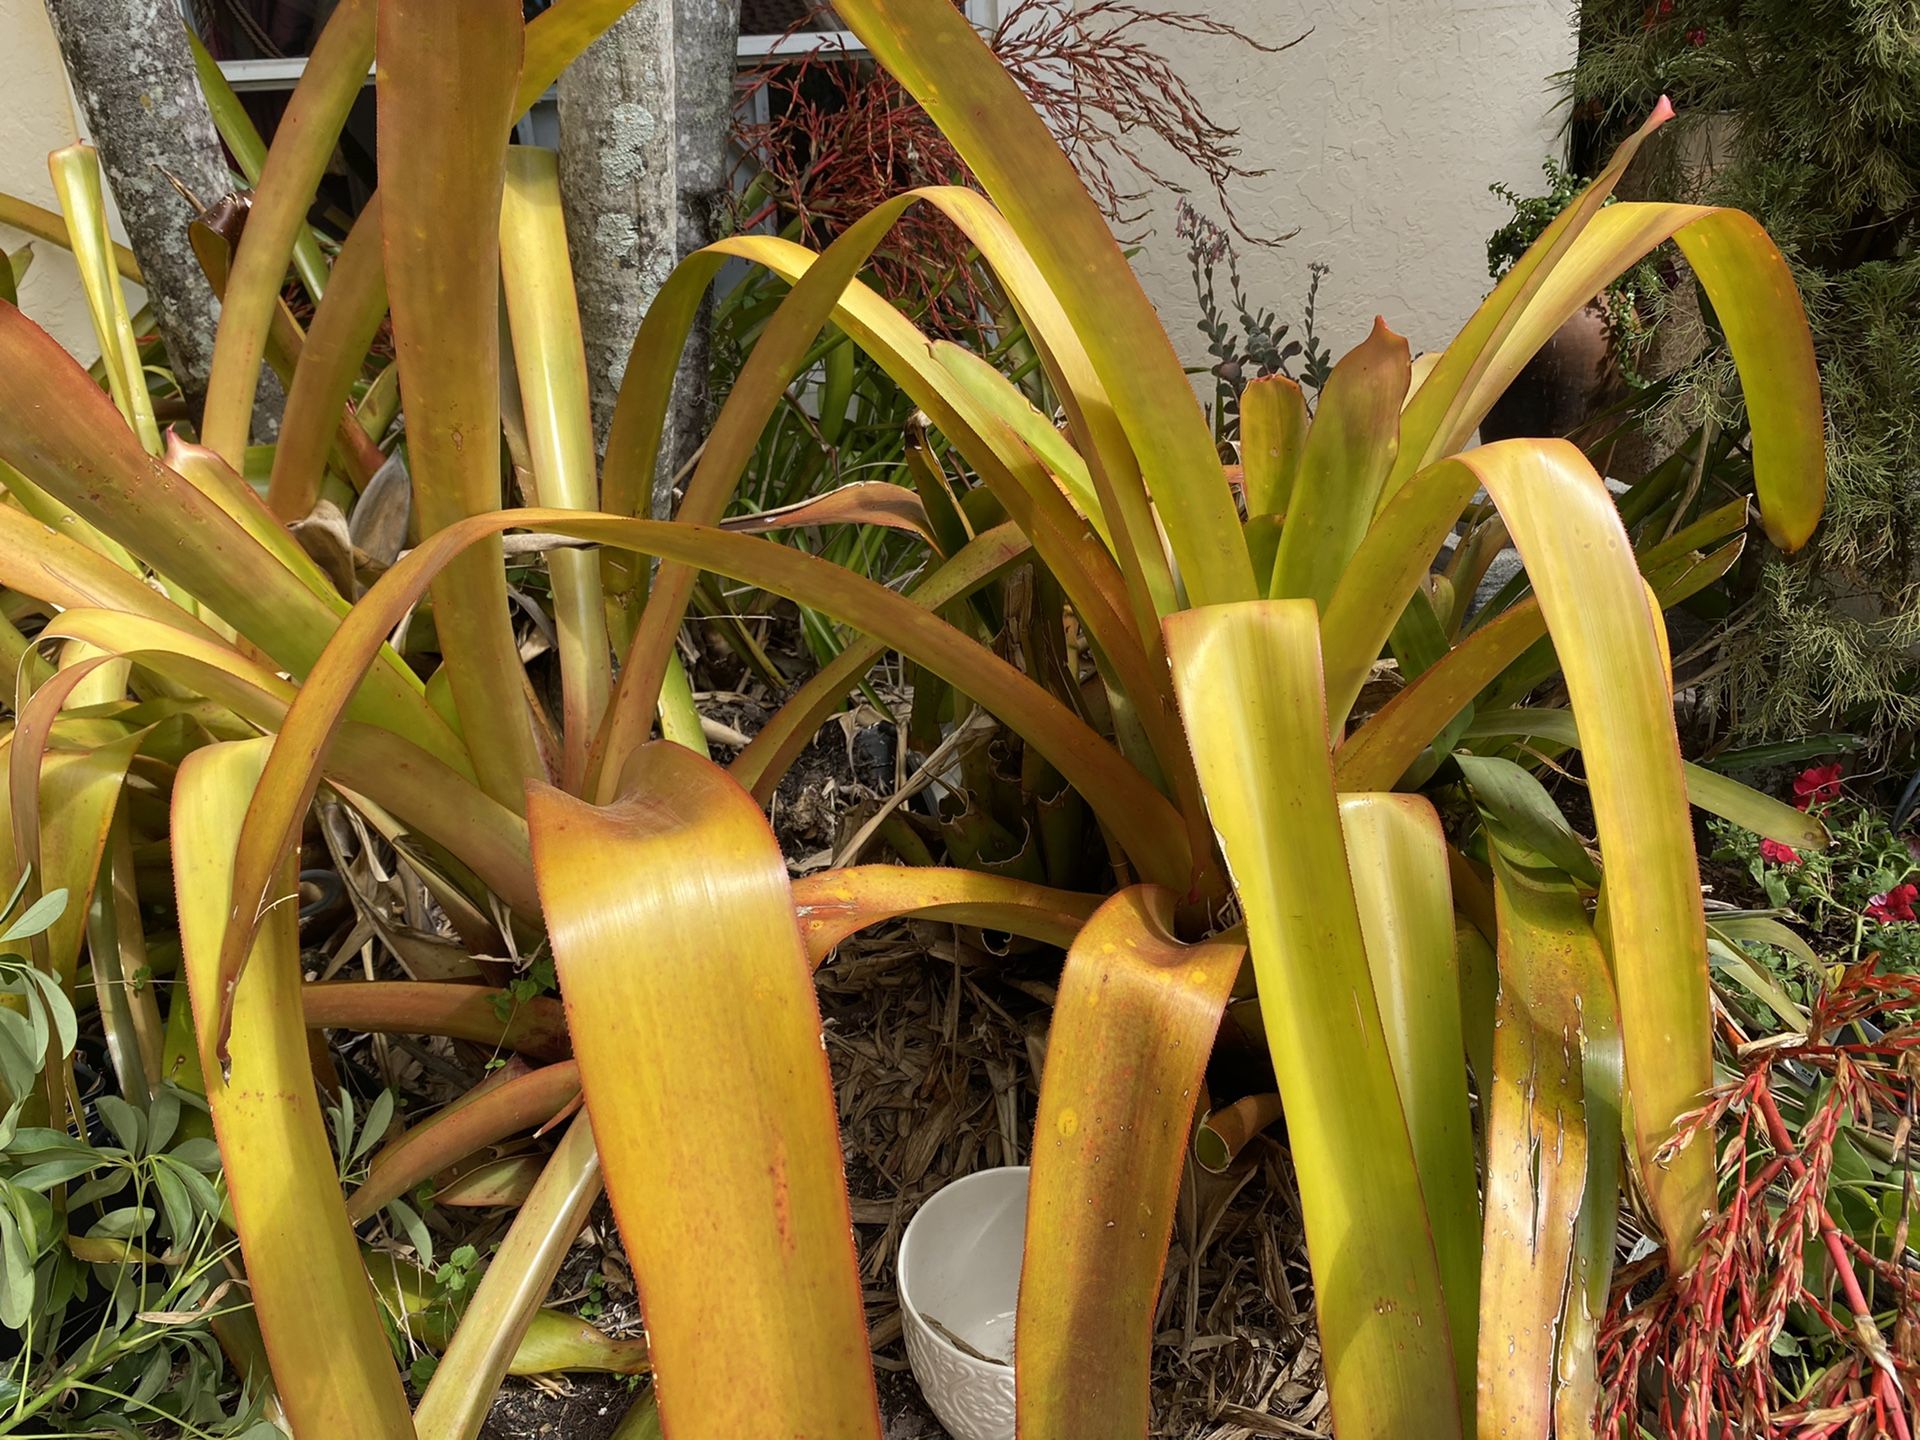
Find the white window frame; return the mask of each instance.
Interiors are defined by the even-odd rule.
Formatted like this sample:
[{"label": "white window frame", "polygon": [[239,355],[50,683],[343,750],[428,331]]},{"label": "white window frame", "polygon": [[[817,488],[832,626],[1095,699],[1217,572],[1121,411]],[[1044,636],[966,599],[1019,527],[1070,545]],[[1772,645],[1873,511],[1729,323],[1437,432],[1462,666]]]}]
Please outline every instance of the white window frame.
[{"label": "white window frame", "polygon": [[[799,31],[780,35],[743,35],[739,37],[736,54],[741,62],[757,62],[770,57],[801,55],[829,50],[839,51],[851,55],[864,55],[866,51],[856,35],[848,31]],[[1000,0],[965,0],[965,13],[976,27],[989,30],[997,23]]]},{"label": "white window frame", "polygon": [[[771,57],[838,51],[851,57],[866,54],[856,35],[847,31],[825,31],[817,32],[794,32],[783,35],[741,35],[737,43],[736,56],[741,64],[757,64]],[[223,60],[216,63],[236,92],[291,90],[305,71],[307,56],[272,59]],[[990,28],[997,22],[1000,0],[964,0],[967,17],[978,27]],[[374,77],[370,67],[368,81]]]}]

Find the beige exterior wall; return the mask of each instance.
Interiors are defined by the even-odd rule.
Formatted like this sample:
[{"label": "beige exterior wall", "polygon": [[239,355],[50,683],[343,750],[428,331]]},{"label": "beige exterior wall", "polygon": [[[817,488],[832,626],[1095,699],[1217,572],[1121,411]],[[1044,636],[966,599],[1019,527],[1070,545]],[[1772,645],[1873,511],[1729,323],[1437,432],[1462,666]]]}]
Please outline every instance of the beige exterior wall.
[{"label": "beige exterior wall", "polygon": [[[73,142],[81,132],[65,72],[42,0],[0,0],[0,37],[6,44],[5,84],[0,89],[0,191],[57,210],[46,162],[48,152]],[[65,250],[41,240],[33,240],[33,263],[21,288],[20,306],[84,362],[91,363],[99,352],[74,264]],[[0,226],[0,247],[11,253],[32,237]],[[128,286],[128,304],[136,311],[145,299],[138,287]],[[116,240],[126,242],[116,212],[110,220]]]},{"label": "beige exterior wall", "polygon": [[[1235,188],[1236,208],[1253,234],[1300,233],[1274,250],[1241,246],[1243,271],[1254,303],[1296,320],[1313,260],[1333,267],[1321,288],[1321,332],[1337,356],[1360,341],[1376,313],[1410,338],[1416,351],[1444,345],[1488,288],[1483,244],[1506,210],[1486,189],[1495,180],[1533,188],[1542,158],[1557,151],[1562,112],[1551,77],[1572,61],[1574,0],[1185,0],[1181,5],[1273,40],[1312,31],[1293,49],[1272,57],[1251,54],[1227,41],[1169,32],[1155,40],[1219,121],[1240,127],[1245,163],[1271,172]],[[0,0],[0,34],[8,43],[7,83],[0,91],[0,190],[52,206],[44,155],[76,137],[78,122],[42,0]],[[1154,205],[1137,267],[1184,359],[1196,364],[1205,354],[1183,243],[1175,237],[1171,196]],[[27,312],[88,362],[98,353],[71,260],[58,248],[40,241],[21,298]],[[0,227],[0,244],[11,251],[27,237]],[[1211,196],[1201,187],[1194,199],[1211,212]]]},{"label": "beige exterior wall", "polygon": [[[1197,0],[1187,6],[1272,41],[1312,32],[1282,55],[1251,55],[1225,41],[1175,34],[1157,42],[1220,122],[1241,128],[1242,163],[1272,172],[1239,188],[1233,197],[1243,223],[1252,234],[1299,233],[1277,249],[1240,248],[1243,275],[1255,305],[1297,320],[1313,260],[1332,266],[1320,289],[1320,331],[1337,356],[1362,340],[1376,313],[1409,338],[1416,353],[1445,345],[1489,288],[1484,243],[1510,212],[1486,187],[1497,180],[1537,194],[1542,159],[1559,151],[1564,108],[1552,77],[1572,65],[1575,0]],[[1195,364],[1206,355],[1184,244],[1174,236],[1172,197],[1157,205],[1137,267],[1183,358]],[[1201,189],[1193,199],[1212,214],[1211,194]]]}]

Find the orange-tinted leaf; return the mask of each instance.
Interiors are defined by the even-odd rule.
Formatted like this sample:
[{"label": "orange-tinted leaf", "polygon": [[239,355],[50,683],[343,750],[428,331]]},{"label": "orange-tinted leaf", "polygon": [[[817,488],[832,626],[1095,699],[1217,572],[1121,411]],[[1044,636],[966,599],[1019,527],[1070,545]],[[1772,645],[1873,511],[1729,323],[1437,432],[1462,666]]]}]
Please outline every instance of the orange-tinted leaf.
[{"label": "orange-tinted leaf", "polygon": [[[243,462],[259,370],[270,324],[297,240],[351,108],[361,95],[374,54],[378,0],[340,0],[313,47],[284,112],[277,123],[225,289],[202,430],[206,445],[238,469]],[[328,434],[340,417],[337,412],[328,418]]]},{"label": "orange-tinted leaf", "polygon": [[275,448],[267,500],[276,514],[288,523],[305,517],[317,502],[326,468],[329,439],[347,410],[349,393],[361,370],[386,311],[387,293],[381,225],[381,201],[377,191],[360,213],[335,259],[326,293],[317,306],[294,375]]},{"label": "orange-tinted leaf", "polygon": [[[240,1044],[229,1075],[208,1064],[204,1077],[253,1304],[260,1320],[279,1398],[297,1436],[359,1436],[369,1440],[414,1440],[415,1431],[339,1192],[300,1019],[301,983],[296,912],[282,905],[260,926],[256,961],[230,1000]],[[239,825],[265,759],[265,740],[212,746],[187,757],[176,782],[171,832],[184,966],[200,1035],[211,1035],[227,997],[218,966]]]},{"label": "orange-tinted leaf", "polygon": [[1101,901],[1099,897],[1055,889],[1000,875],[954,868],[869,865],[832,870],[798,879],[793,886],[795,910],[812,962],[819,965],[841,941],[860,930],[891,919],[909,916],[1008,932],[1066,948]]},{"label": "orange-tinted leaf", "polygon": [[[381,0],[378,39],[379,156],[384,195],[382,226],[397,361],[408,424],[408,447],[415,511],[423,536],[500,506],[499,268],[506,139],[521,62],[523,10],[515,0]],[[489,539],[452,563],[434,586],[435,625],[455,701],[482,786],[499,802],[517,810],[526,778],[546,775],[527,704],[499,543]]]},{"label": "orange-tinted leaf", "polygon": [[579,1095],[578,1068],[569,1060],[530,1070],[451,1106],[411,1129],[377,1154],[364,1181],[347,1199],[348,1218],[356,1223],[376,1213],[386,1203],[407,1193],[413,1186],[499,1140],[547,1123]]},{"label": "orange-tinted leaf", "polygon": [[1071,946],[1054,1013],[1035,1132],[1025,1248],[1016,1326],[1019,1433],[1026,1440],[1145,1436],[1148,1424],[1152,1326],[1189,1132],[1208,1054],[1245,951],[1244,941],[1221,938],[1186,946],[1172,935],[1175,896],[1160,887],[1134,886],[1112,897],[1093,915]]},{"label": "orange-tinted leaf", "polygon": [[442,1035],[548,1060],[562,1059],[571,1051],[565,1019],[558,1002],[544,995],[521,1000],[504,990],[460,983],[405,981],[332,981],[307,985],[301,991],[305,1026],[315,1029],[338,1028],[357,1032]]},{"label": "orange-tinted leaf", "polygon": [[[824,1440],[877,1440],[880,1435],[832,1092],[812,983],[778,844],[753,799],[704,758],[663,741],[639,752],[632,797],[600,810],[541,786],[528,797],[536,860],[562,990],[607,1183],[647,1316],[666,1429],[679,1440],[785,1433]],[[714,1285],[713,1256],[729,1256],[728,1282]]]}]

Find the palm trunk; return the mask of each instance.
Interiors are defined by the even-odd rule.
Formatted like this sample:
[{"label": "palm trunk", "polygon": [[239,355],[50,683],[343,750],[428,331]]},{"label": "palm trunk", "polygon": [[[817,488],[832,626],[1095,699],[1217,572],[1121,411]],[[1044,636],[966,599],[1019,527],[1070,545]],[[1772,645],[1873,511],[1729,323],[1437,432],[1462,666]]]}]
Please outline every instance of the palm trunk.
[{"label": "palm trunk", "polygon": [[219,306],[187,240],[192,208],[168,179],[176,180],[207,206],[229,191],[232,183],[213,122],[196,77],[178,0],[45,0],[87,126],[144,276],[157,324],[168,350],[177,382],[196,410],[206,388]]},{"label": "palm trunk", "polygon": [[[674,262],[713,240],[720,229],[729,179],[726,148],[730,131],[738,0],[642,0],[568,71],[560,81],[561,181],[586,343],[596,435],[603,445],[634,335]],[[668,432],[663,439],[651,507],[656,516],[672,512],[672,479],[693,453],[707,427],[708,313],[703,309],[676,374]]]},{"label": "palm trunk", "polygon": [[563,74],[559,84],[560,178],[587,357],[590,397],[597,443],[603,447],[635,335],[650,304],[670,272],[677,256],[674,0],[640,0]]},{"label": "palm trunk", "polygon": [[[725,232],[731,181],[728,145],[732,127],[740,5],[737,0],[675,0],[678,251],[680,259],[712,243]],[[669,430],[663,450],[666,483],[689,462],[710,426],[709,385],[711,342],[711,296],[696,321],[676,375]],[[656,514],[666,514],[656,499]]]}]

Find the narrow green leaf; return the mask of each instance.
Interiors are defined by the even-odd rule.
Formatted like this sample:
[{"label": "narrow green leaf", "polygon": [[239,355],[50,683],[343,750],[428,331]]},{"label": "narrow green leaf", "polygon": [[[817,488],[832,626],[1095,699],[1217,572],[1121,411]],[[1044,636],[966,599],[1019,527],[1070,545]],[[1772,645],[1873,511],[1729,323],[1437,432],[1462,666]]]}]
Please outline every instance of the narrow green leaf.
[{"label": "narrow green leaf", "polygon": [[1411,379],[1408,342],[1377,319],[1368,339],[1339,361],[1322,392],[1312,424],[1307,432],[1268,592],[1272,598],[1310,597],[1324,610],[1347,564],[1366,533],[1398,448],[1401,408]]},{"label": "narrow green leaf", "polygon": [[1298,1170],[1323,1352],[1339,1359],[1328,1371],[1335,1422],[1342,1430],[1363,1435],[1459,1436],[1462,1407],[1442,1275],[1355,901],[1328,753],[1317,616],[1311,601],[1293,600],[1206,607],[1169,616],[1164,625],[1177,691],[1215,830],[1243,907],[1265,1023]]}]

